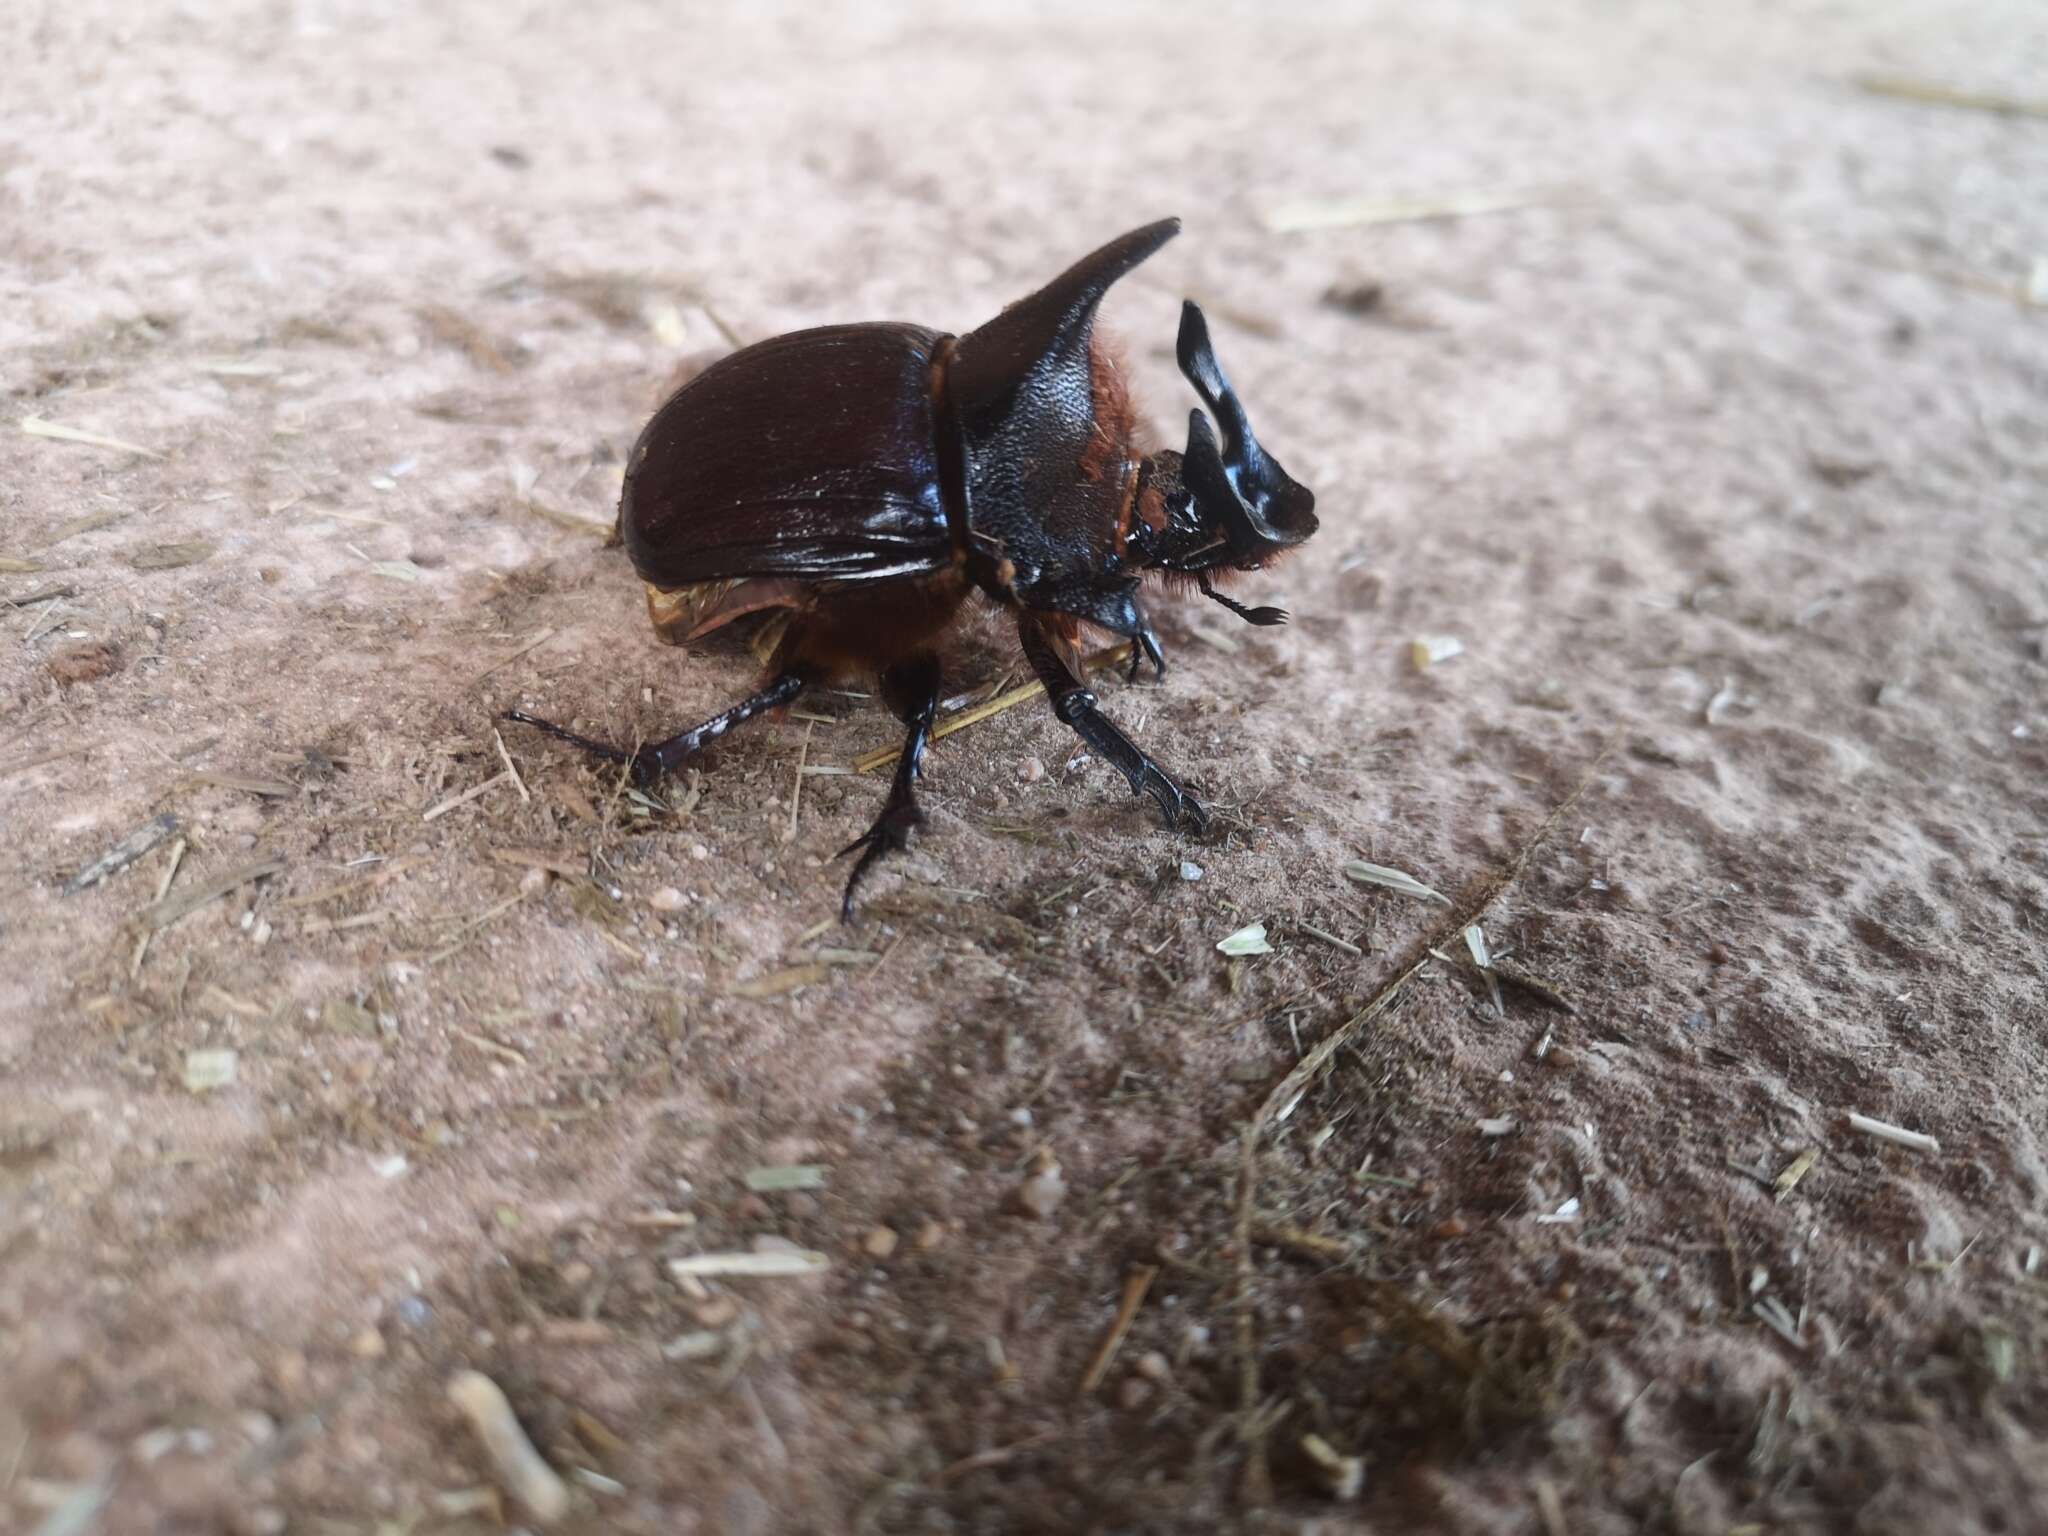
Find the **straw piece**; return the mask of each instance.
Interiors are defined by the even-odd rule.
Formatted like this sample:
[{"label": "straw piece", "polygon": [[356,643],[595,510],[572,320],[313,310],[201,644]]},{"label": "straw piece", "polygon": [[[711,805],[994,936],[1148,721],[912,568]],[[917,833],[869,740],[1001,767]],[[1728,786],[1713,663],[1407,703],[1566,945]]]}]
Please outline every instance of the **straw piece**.
[{"label": "straw piece", "polygon": [[27,434],[54,440],[118,450],[156,459],[164,459],[165,455],[155,450],[119,439],[85,430],[64,426],[33,415],[19,421],[20,429]]},{"label": "straw piece", "polygon": [[1086,1397],[1100,1386],[1159,1272],[1157,1266],[1137,1266],[1127,1277],[1119,1308],[1081,1380],[1078,1395]]},{"label": "straw piece", "polygon": [[1847,1115],[1848,1126],[1857,1131],[1913,1150],[1931,1154],[1940,1153],[1940,1142],[1934,1137],[1852,1112]]}]

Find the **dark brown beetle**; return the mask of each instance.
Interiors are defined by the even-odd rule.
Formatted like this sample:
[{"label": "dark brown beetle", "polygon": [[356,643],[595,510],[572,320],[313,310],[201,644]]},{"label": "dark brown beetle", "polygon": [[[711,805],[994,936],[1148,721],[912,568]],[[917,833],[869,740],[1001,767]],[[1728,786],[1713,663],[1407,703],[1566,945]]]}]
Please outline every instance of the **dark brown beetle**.
[{"label": "dark brown beetle", "polygon": [[1218,422],[1193,409],[1185,452],[1135,450],[1133,409],[1117,365],[1092,334],[1096,311],[1109,286],[1179,232],[1174,218],[1124,234],[980,328],[958,337],[907,324],[854,324],[800,331],[751,346],[721,360],[671,396],[644,429],[628,461],[619,513],[623,538],[661,638],[680,645],[749,613],[784,609],[787,621],[760,689],[709,721],[629,754],[518,711],[508,714],[654,780],[746,720],[789,704],[806,688],[850,675],[876,674],[884,700],[910,729],[882,814],[845,853],[862,852],[844,889],[843,916],[868,868],[924,820],[913,790],[942,689],[938,646],[974,591],[1014,612],[1022,648],[1062,721],[1160,806],[1168,824],[1207,825],[1206,809],[1102,714],[1085,683],[1077,642],[1087,624],[1132,640],[1132,677],[1142,653],[1163,676],[1163,657],[1138,595],[1145,574],[1191,583],[1253,625],[1285,623],[1284,611],[1243,606],[1214,588],[1215,579],[1261,569],[1315,532],[1314,497],[1261,448],[1215,357],[1201,310],[1185,302],[1176,346],[1179,365]]}]

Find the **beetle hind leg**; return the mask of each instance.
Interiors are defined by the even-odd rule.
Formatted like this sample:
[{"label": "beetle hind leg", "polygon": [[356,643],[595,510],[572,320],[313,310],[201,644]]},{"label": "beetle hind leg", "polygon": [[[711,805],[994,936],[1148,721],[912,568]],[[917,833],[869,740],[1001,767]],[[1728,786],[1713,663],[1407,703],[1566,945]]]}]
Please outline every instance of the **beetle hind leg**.
[{"label": "beetle hind leg", "polygon": [[573,733],[555,724],[522,711],[506,711],[500,718],[506,721],[530,725],[608,761],[628,764],[636,784],[649,786],[738,725],[791,702],[804,689],[805,679],[793,671],[778,677],[764,689],[694,727],[631,752]]},{"label": "beetle hind leg", "polygon": [[880,679],[884,699],[909,728],[884,807],[866,833],[840,851],[839,858],[858,851],[860,855],[848,877],[842,899],[842,921],[852,922],[856,889],[873,866],[887,853],[907,849],[911,831],[925,822],[925,816],[915,797],[914,787],[936,715],[942,671],[936,658],[925,654],[886,670]]}]

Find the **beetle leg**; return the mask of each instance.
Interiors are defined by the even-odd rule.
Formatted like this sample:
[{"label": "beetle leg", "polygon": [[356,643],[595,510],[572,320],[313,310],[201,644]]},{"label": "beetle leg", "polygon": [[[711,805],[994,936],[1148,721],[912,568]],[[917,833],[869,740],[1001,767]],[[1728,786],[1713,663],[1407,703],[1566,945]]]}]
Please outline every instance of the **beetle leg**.
[{"label": "beetle leg", "polygon": [[1019,618],[1019,632],[1025,654],[1046,688],[1057,717],[1124,775],[1134,794],[1149,794],[1156,802],[1170,830],[1186,819],[1198,832],[1207,829],[1208,809],[1099,711],[1095,695],[1086,688],[1038,618],[1027,613]]},{"label": "beetle leg", "polygon": [[926,820],[915,799],[914,784],[921,775],[922,759],[936,715],[942,674],[936,657],[924,654],[886,670],[880,679],[883,698],[909,729],[885,805],[868,831],[840,852],[839,858],[860,849],[860,856],[849,876],[842,897],[842,921],[852,922],[856,888],[875,863],[887,853],[907,848],[911,830]]},{"label": "beetle leg", "polygon": [[644,745],[633,753],[590,739],[522,711],[506,711],[502,720],[530,725],[608,761],[628,764],[635,782],[646,787],[680,766],[683,762],[735,727],[761,714],[788,704],[802,691],[806,681],[796,673],[785,673],[763,689],[698,725],[659,742]]}]

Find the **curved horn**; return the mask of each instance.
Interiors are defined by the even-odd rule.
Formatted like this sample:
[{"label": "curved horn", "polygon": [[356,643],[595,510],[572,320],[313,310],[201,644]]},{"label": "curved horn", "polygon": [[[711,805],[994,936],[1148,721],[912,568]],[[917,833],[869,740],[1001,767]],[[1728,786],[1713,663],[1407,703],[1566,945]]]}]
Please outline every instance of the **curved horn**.
[{"label": "curved horn", "polygon": [[[1204,315],[1192,300],[1184,302],[1176,349],[1179,366],[1216,417],[1225,436],[1219,451],[1204,421],[1201,430],[1235,494],[1265,542],[1284,546],[1301,543],[1317,530],[1313,492],[1288,476],[1278,461],[1260,447],[1240,401],[1217,361]],[[1195,457],[1196,432],[1191,422],[1189,460]]]},{"label": "curved horn", "polygon": [[1181,467],[1182,482],[1201,513],[1216,520],[1232,551],[1250,555],[1264,548],[1278,548],[1297,541],[1284,536],[1237,492],[1207,416],[1199,409],[1190,410],[1187,444]]}]

